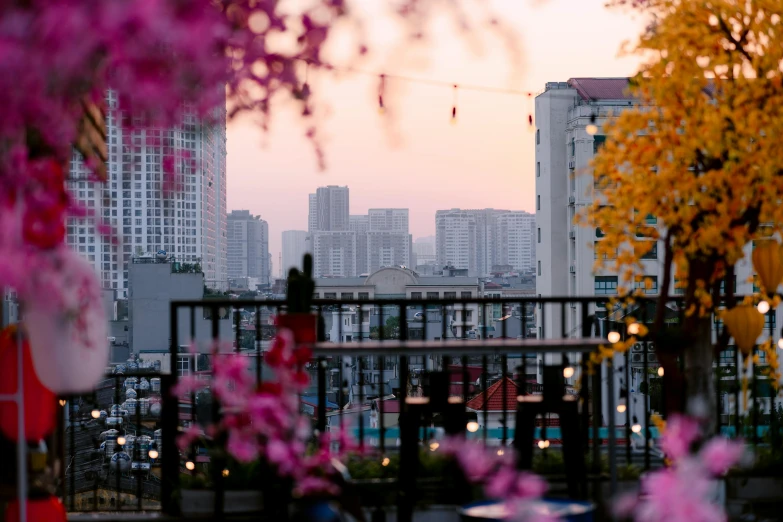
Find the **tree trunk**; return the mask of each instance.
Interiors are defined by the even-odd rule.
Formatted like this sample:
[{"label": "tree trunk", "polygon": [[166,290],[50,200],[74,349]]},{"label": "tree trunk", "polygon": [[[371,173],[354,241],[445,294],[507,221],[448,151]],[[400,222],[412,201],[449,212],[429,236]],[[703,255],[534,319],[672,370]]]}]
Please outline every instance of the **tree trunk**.
[{"label": "tree trunk", "polygon": [[712,339],[712,320],[710,315],[706,317],[694,318],[694,329],[690,332],[692,341],[686,348],[684,352],[684,370],[686,383],[685,390],[685,403],[686,413],[701,420],[703,426],[710,432],[714,432],[717,425],[718,416],[714,382],[713,381],[713,363],[714,355]]}]

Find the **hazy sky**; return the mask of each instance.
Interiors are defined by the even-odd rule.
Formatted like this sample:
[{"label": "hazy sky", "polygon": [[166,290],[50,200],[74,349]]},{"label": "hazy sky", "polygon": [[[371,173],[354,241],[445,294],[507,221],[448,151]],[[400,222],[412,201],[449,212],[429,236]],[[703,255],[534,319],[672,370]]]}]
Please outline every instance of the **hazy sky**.
[{"label": "hazy sky", "polygon": [[[278,107],[270,131],[265,134],[247,118],[228,124],[228,210],[247,209],[268,221],[274,276],[278,275],[282,230],[307,229],[308,193],[326,184],[347,185],[350,189],[351,214],[361,214],[374,207],[410,208],[410,230],[414,237],[434,234],[434,211],[447,208],[504,208],[534,212],[534,135],[527,123],[527,114],[534,109],[531,97],[459,90],[457,125],[449,123],[453,94],[450,88],[389,80],[384,100],[394,114],[379,115],[377,108],[378,80],[375,76],[351,73],[335,74],[311,72],[309,84],[326,113],[320,119],[319,130],[325,137],[326,171],[319,170],[313,149],[305,137],[299,108],[285,102]],[[354,67],[365,71],[539,93],[547,81],[561,81],[580,76],[629,76],[638,66],[636,57],[617,57],[622,42],[636,38],[642,23],[626,12],[605,9],[605,0],[496,0],[494,11],[518,33],[521,56],[514,58],[501,39],[486,32],[479,48],[460,35],[446,15],[434,21],[428,42],[415,48],[396,45],[403,41],[397,28],[380,9],[386,0],[368,0],[369,27],[371,56]]]}]

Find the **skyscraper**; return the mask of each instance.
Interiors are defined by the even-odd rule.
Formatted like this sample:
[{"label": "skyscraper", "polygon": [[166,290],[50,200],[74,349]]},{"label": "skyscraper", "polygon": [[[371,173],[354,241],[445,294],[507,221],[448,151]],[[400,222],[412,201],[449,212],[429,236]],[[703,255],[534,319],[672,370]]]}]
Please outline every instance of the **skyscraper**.
[{"label": "skyscraper", "polygon": [[301,271],[304,254],[311,251],[308,239],[308,232],[297,230],[282,231],[282,273],[285,278],[289,270],[294,267]]},{"label": "skyscraper", "polygon": [[436,259],[439,266],[449,265],[462,269],[468,269],[470,275],[474,277],[477,273],[476,217],[472,212],[456,209],[442,210],[436,212]]},{"label": "skyscraper", "polygon": [[[96,231],[94,222],[72,218],[67,222],[67,244],[93,264],[104,288],[116,289],[119,297],[127,297],[128,283],[128,265],[132,257],[164,250],[184,263],[199,263],[204,271],[206,285],[217,288],[225,288],[227,284],[226,205],[226,143],[225,108],[216,109],[213,122],[198,121],[194,111],[185,110],[181,124],[171,129],[144,127],[141,123],[133,130],[121,127],[116,119],[131,116],[117,110],[117,95],[110,90],[106,96],[107,107],[108,179],[102,184],[88,182],[88,173],[79,154],[74,152],[70,165],[70,180],[68,187],[75,198],[99,218],[115,227],[120,236],[117,244]],[[165,192],[163,161],[177,162],[177,175],[182,187],[176,192]],[[182,153],[187,153],[193,162],[176,161]]]},{"label": "skyscraper", "polygon": [[313,255],[314,263],[314,273],[316,277],[349,277],[357,275],[357,248],[356,233],[350,229],[349,208],[349,187],[328,186],[318,188],[315,194],[309,194],[309,209],[308,224],[309,240]]},{"label": "skyscraper", "polygon": [[368,214],[369,227],[367,234],[368,272],[372,272],[386,266],[411,266],[411,237],[408,232],[409,226],[409,209],[397,209],[387,208],[385,209],[369,209]]},{"label": "skyscraper", "polygon": [[270,280],[269,254],[268,250],[269,240],[268,223],[259,216],[252,216],[248,210],[234,210],[227,216],[228,274],[229,279],[242,278],[257,278],[261,284],[268,284]]},{"label": "skyscraper", "polygon": [[511,211],[506,213],[498,214],[495,218],[495,239],[493,257],[493,266],[500,265],[508,265],[519,271],[531,271],[535,263],[535,244],[534,240],[535,222],[535,215],[522,211]]}]

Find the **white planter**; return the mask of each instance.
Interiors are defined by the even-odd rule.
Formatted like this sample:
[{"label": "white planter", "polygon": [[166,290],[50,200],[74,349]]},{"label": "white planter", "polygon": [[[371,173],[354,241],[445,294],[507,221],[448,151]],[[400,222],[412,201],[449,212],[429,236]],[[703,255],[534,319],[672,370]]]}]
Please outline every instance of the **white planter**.
[{"label": "white planter", "polygon": [[92,267],[75,253],[66,249],[53,254],[50,270],[42,269],[32,276],[29,289],[25,296],[25,311],[23,318],[29,338],[32,356],[36,372],[42,384],[57,394],[84,393],[91,392],[98,381],[104,377],[109,358],[108,328],[100,286]]},{"label": "white planter", "polygon": [[[224,496],[224,506],[223,513],[227,514],[250,513],[262,512],[263,508],[263,499],[261,491],[251,490],[241,490],[237,491],[225,491]],[[186,490],[181,490],[181,510],[183,515],[187,516],[203,514],[209,514],[214,512],[215,492],[208,490]]]}]

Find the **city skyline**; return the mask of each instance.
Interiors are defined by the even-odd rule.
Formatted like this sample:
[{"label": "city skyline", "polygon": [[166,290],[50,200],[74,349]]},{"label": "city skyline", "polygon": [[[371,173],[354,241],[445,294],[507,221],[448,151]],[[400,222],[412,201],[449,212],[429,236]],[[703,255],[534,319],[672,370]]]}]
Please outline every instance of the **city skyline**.
[{"label": "city skyline", "polygon": [[[378,78],[374,75],[313,73],[309,80],[312,94],[329,105],[329,114],[318,119],[318,132],[323,141],[327,170],[320,171],[297,112],[282,105],[266,135],[248,119],[233,120],[228,127],[229,169],[228,208],[245,208],[269,221],[273,260],[279,260],[282,230],[307,230],[306,194],[318,186],[345,185],[352,187],[351,214],[364,214],[372,207],[401,207],[410,208],[410,233],[416,238],[435,234],[434,211],[449,208],[508,208],[534,212],[534,134],[528,126],[528,114],[533,111],[533,98],[548,82],[583,76],[613,77],[633,75],[640,60],[635,56],[617,56],[622,42],[634,39],[645,23],[618,9],[605,9],[603,0],[528,2],[500,0],[496,9],[520,38],[520,58],[510,61],[502,39],[487,38],[477,53],[446,20],[438,25],[425,45],[404,56],[397,52],[383,53],[383,42],[395,27],[373,27],[368,44],[371,54],[357,69],[440,81],[510,89],[534,93],[531,97],[459,90],[457,124],[450,125],[450,112],[454,98],[451,88],[389,80],[384,100],[389,107],[383,117],[377,111]],[[327,50],[323,59],[339,61],[339,49]]]}]

